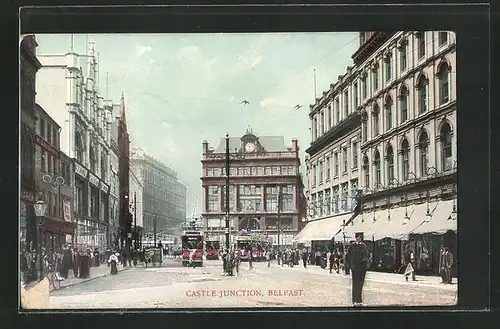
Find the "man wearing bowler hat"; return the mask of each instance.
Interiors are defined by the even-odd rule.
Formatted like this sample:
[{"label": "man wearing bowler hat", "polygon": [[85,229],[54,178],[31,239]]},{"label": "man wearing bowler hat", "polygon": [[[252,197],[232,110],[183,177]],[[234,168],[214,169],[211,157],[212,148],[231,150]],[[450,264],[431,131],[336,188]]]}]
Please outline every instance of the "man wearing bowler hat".
[{"label": "man wearing bowler hat", "polygon": [[346,256],[346,263],[345,265],[349,267],[352,273],[352,302],[354,306],[363,306],[362,301],[362,290],[365,278],[369,257],[369,253],[366,246],[363,242],[363,232],[359,232],[355,234],[356,241],[350,244],[347,251]]}]

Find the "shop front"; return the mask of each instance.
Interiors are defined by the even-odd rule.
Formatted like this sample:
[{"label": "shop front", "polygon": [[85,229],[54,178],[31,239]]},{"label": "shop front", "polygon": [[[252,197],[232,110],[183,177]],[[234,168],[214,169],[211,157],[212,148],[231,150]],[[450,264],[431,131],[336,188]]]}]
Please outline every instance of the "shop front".
[{"label": "shop front", "polygon": [[65,244],[71,245],[73,241],[75,229],[76,227],[75,223],[57,220],[45,217],[42,221],[42,224],[40,230],[42,247],[45,248],[47,253],[51,254],[56,251],[60,251]]},{"label": "shop front", "polygon": [[95,250],[95,248],[102,252],[107,249],[107,240],[108,224],[98,222],[87,219],[83,219],[78,222],[77,232],[78,232],[77,240],[78,242],[78,248],[82,250],[90,249],[91,250]]}]

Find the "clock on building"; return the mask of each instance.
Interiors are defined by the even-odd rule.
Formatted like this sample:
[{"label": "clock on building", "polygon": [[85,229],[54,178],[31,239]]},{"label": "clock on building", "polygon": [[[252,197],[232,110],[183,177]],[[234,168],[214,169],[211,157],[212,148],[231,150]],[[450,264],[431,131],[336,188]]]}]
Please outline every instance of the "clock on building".
[{"label": "clock on building", "polygon": [[246,152],[251,152],[255,151],[256,147],[257,146],[253,143],[249,142],[245,144],[245,148]]}]

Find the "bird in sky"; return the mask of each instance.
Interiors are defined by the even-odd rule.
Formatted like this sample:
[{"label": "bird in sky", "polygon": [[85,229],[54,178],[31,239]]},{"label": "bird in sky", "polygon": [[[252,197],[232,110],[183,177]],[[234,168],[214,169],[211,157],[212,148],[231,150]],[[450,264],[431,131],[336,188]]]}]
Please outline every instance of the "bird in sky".
[{"label": "bird in sky", "polygon": [[241,104],[246,105],[250,103],[248,100],[243,100],[241,103]]},{"label": "bird in sky", "polygon": [[302,107],[304,106],[302,105],[296,104],[298,105],[295,105],[294,109],[297,110],[301,108]]}]

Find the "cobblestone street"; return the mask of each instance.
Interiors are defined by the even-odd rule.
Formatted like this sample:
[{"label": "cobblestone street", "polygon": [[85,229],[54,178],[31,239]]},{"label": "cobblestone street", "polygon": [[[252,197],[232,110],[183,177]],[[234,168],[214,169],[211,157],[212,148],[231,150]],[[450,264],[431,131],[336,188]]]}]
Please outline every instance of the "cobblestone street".
[{"label": "cobblestone street", "polygon": [[[293,267],[281,267],[273,264],[268,268],[266,263],[254,263],[254,270],[248,270],[248,263],[242,263],[239,275],[232,277],[222,276],[221,261],[206,261],[203,268],[185,268],[176,260],[168,260],[162,267],[152,268],[137,267],[121,272],[115,276],[107,276],[52,292],[50,298],[51,308],[171,308],[226,307],[337,307],[350,306],[350,278],[341,274],[331,274],[316,267]],[[368,272],[363,292],[364,302],[367,306],[415,306],[454,305],[457,300],[457,284],[441,285],[438,278],[420,278],[415,282],[406,282],[401,275]]]}]

